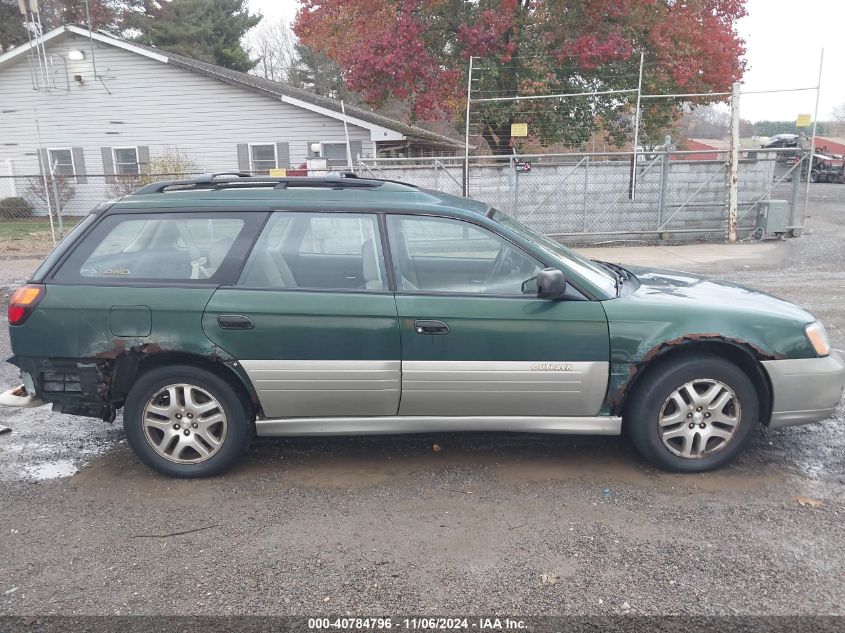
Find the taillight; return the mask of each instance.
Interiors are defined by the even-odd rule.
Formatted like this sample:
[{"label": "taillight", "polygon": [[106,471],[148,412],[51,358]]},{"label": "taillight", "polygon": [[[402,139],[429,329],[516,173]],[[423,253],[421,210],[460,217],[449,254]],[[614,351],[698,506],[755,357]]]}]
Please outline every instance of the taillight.
[{"label": "taillight", "polygon": [[11,298],[8,309],[8,320],[10,325],[19,325],[25,322],[30,315],[34,310],[43,297],[46,291],[45,287],[42,285],[29,284],[21,287],[16,290]]}]

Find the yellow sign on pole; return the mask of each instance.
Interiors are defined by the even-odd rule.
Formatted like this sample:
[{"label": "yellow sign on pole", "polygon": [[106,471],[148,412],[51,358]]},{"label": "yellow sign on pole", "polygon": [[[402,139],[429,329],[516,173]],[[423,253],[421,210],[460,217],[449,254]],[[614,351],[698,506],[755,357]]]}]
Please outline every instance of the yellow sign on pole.
[{"label": "yellow sign on pole", "polygon": [[796,127],[802,128],[803,127],[810,127],[812,124],[812,114],[798,114],[796,122]]},{"label": "yellow sign on pole", "polygon": [[282,168],[272,168],[274,169],[270,169],[269,175],[275,177],[286,177],[286,169]]},{"label": "yellow sign on pole", "polygon": [[528,128],[527,123],[511,123],[511,137],[528,137]]}]

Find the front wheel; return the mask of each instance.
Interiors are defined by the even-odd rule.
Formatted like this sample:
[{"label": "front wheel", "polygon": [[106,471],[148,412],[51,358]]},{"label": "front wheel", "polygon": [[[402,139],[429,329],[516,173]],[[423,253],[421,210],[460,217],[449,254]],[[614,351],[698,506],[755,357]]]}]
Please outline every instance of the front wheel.
[{"label": "front wheel", "polygon": [[155,369],[141,376],[127,396],[124,414],[124,426],[130,446],[146,465],[165,475],[190,478],[204,477],[219,474],[234,464],[247,449],[252,438],[253,428],[248,408],[231,385],[224,379],[208,371],[188,365],[179,365]]},{"label": "front wheel", "polygon": [[747,445],[759,420],[759,402],[753,383],[739,367],[715,355],[696,353],[674,360],[668,359],[648,372],[636,386],[625,412],[624,424],[634,445],[643,456],[660,468],[677,472],[701,472],[722,467],[731,462]]}]

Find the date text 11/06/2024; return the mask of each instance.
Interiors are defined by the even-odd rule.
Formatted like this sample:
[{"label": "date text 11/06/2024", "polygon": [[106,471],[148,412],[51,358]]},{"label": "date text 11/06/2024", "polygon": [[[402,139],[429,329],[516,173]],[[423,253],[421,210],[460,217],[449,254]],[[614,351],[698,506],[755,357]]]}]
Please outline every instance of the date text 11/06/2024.
[{"label": "date text 11/06/2024", "polygon": [[526,630],[526,624],[523,620],[507,618],[489,617],[468,618],[464,617],[452,618],[429,617],[393,618],[386,617],[374,618],[308,618],[308,626],[309,630],[403,630]]}]

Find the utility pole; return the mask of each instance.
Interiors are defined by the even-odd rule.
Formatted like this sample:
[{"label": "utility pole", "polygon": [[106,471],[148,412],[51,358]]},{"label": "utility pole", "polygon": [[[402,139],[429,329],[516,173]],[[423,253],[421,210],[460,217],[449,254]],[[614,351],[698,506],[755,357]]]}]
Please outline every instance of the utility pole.
[{"label": "utility pole", "polygon": [[633,148],[633,162],[631,196],[632,201],[636,197],[637,179],[637,164],[639,140],[640,116],[644,59],[644,52],[641,52],[640,59],[635,118],[635,122]]},{"label": "utility pole", "polygon": [[463,196],[469,197],[469,139],[471,91],[473,67],[473,57],[470,55],[469,62],[467,88],[467,93],[465,131],[465,146],[464,169],[464,187]]},{"label": "utility pole", "polygon": [[727,233],[728,241],[732,243],[737,241],[738,184],[738,172],[740,141],[740,85],[738,81],[732,85],[731,107],[731,129],[730,152],[728,167],[728,228]]},{"label": "utility pole", "polygon": [[[810,145],[810,150],[809,161],[807,169],[807,176],[803,211],[801,219],[801,228],[792,228],[791,231],[793,235],[798,235],[803,227],[806,210],[808,206],[812,172],[816,146],[817,125],[824,57],[824,49],[822,48],[820,55],[818,81],[816,89],[816,98],[815,109],[813,118],[812,133]],[[793,227],[797,227],[797,216],[796,209],[793,209],[790,223]]]}]

